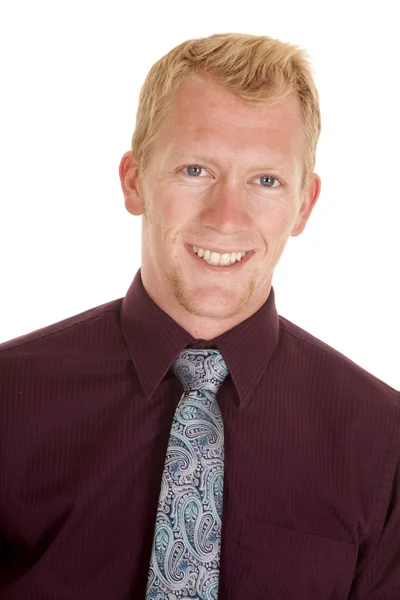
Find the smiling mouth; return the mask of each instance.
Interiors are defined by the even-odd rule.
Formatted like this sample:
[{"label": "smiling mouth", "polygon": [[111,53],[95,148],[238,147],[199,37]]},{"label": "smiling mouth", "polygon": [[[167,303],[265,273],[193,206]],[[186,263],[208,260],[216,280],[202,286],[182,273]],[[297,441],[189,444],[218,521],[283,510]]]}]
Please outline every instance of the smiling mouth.
[{"label": "smiling mouth", "polygon": [[229,266],[234,264],[240,261],[247,253],[246,251],[242,251],[226,253],[220,253],[199,247],[191,246],[194,253],[200,258],[207,263],[212,266]]}]

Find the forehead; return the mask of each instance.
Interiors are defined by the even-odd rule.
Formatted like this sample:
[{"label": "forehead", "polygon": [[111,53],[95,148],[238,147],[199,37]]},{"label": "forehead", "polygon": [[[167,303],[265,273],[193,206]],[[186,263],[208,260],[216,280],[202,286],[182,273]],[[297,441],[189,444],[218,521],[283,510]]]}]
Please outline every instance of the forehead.
[{"label": "forehead", "polygon": [[304,145],[300,104],[296,97],[288,97],[278,102],[253,105],[239,98],[214,80],[197,75],[191,75],[182,82],[173,96],[170,110],[166,118],[165,125],[158,139],[160,148],[168,155],[176,155],[189,149],[196,151],[206,150],[220,153],[235,154],[246,154],[249,158],[266,159],[271,157],[292,162],[298,160],[302,161]]}]

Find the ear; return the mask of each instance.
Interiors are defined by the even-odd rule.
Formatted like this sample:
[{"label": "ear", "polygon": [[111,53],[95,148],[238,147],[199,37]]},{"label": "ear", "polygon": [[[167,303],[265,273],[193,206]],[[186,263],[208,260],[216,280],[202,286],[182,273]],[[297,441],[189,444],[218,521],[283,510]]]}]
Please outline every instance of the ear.
[{"label": "ear", "polygon": [[119,174],[123,193],[125,200],[125,206],[128,212],[134,215],[142,215],[144,212],[144,203],[141,190],[141,183],[139,177],[138,165],[132,152],[130,151],[124,154],[121,160],[119,168]]},{"label": "ear", "polygon": [[313,173],[309,183],[307,189],[304,193],[304,199],[297,218],[290,235],[294,237],[300,235],[303,231],[314,207],[319,197],[321,188],[321,179],[317,174]]}]

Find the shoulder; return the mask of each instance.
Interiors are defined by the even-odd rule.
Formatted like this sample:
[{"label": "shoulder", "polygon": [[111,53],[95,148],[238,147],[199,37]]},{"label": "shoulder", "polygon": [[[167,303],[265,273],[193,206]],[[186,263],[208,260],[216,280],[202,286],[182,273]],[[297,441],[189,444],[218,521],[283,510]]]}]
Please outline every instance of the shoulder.
[{"label": "shoulder", "polygon": [[108,398],[105,390],[107,381],[120,381],[129,358],[120,324],[120,309],[122,300],[114,300],[6,342],[0,345],[0,444],[14,444],[15,440],[21,440],[22,432],[27,431],[33,436],[44,429],[51,420],[57,428],[70,421],[75,423],[81,413],[85,413],[85,407],[96,406],[96,400]]},{"label": "shoulder", "polygon": [[337,350],[283,317],[279,317],[280,327],[277,363],[285,366],[285,387],[293,397],[291,405],[301,420],[309,418],[315,439],[323,438],[323,444],[333,444],[336,453],[339,444],[343,456],[349,461],[357,462],[359,473],[363,472],[368,479],[373,472],[378,481],[378,473],[385,473],[392,477],[400,456],[400,393]]},{"label": "shoulder", "polygon": [[333,387],[339,394],[366,398],[373,397],[386,398],[386,402],[390,404],[399,414],[400,408],[400,392],[366,370],[339,351],[285,318],[279,315],[280,333],[280,346],[286,357],[313,375],[316,385]]},{"label": "shoulder", "polygon": [[35,354],[45,354],[64,349],[68,346],[80,346],[86,339],[90,338],[91,333],[95,335],[99,329],[107,329],[107,325],[112,326],[119,318],[122,299],[117,299],[85,311],[75,315],[0,344],[0,365],[9,358]]}]

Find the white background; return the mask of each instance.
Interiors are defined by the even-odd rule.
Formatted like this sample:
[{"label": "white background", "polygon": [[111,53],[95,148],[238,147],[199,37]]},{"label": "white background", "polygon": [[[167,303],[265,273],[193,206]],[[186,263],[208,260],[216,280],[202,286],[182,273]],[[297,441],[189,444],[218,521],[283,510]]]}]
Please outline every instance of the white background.
[{"label": "white background", "polygon": [[154,62],[174,46],[189,38],[229,31],[268,35],[306,48],[312,58],[316,82],[320,92],[323,126],[316,169],[323,181],[322,194],[304,234],[290,240],[276,272],[274,282],[278,312],[337,349],[393,387],[400,388],[399,349],[400,330],[399,241],[400,196],[399,191],[399,55],[397,3],[392,0],[376,2],[262,1],[205,0],[197,3],[179,1],[157,2],[82,0],[57,1],[3,0],[0,15],[0,104],[0,342],[10,339],[124,295],[140,264],[140,219],[126,213],[118,178],[119,159],[129,146],[135,120],[137,97],[146,73]]}]

